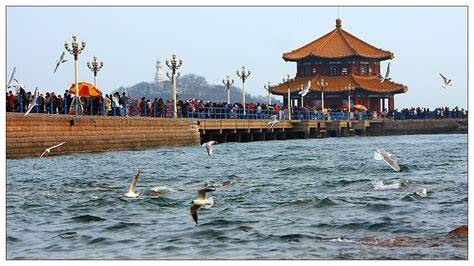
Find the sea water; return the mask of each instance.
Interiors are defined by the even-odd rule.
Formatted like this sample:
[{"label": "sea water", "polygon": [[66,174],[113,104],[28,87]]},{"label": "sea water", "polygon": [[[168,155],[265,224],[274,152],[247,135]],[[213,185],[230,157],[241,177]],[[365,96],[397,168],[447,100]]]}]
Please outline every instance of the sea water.
[{"label": "sea water", "polygon": [[[201,145],[143,150],[45,157],[33,169],[34,158],[6,161],[6,259],[320,259],[436,259],[467,259],[467,238],[448,236],[448,232],[468,222],[468,180],[467,135],[412,135],[404,136],[335,138],[216,144],[212,158]],[[199,223],[194,226],[190,212],[191,203],[200,188],[209,185],[217,188],[207,196],[213,196],[215,204],[212,208],[199,210]],[[395,172],[386,164],[373,158],[376,147],[386,149],[401,167],[403,172]],[[138,199],[123,198],[137,169],[141,171],[136,190],[142,192]],[[166,192],[160,197],[144,195],[158,187]],[[412,194],[427,188],[428,197],[422,198]]]}]

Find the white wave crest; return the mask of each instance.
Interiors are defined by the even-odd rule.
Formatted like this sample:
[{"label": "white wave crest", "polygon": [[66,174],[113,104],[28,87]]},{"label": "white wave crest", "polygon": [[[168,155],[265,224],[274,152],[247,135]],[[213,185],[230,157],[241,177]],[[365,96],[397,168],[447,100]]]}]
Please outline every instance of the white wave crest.
[{"label": "white wave crest", "polygon": [[154,187],[153,190],[155,192],[176,192],[178,191],[169,187],[163,186],[156,186],[158,187]]},{"label": "white wave crest", "polygon": [[372,185],[374,190],[378,191],[387,190],[400,189],[401,185],[401,182],[397,182],[392,184],[385,184],[384,185],[383,180],[375,180],[371,182]]}]

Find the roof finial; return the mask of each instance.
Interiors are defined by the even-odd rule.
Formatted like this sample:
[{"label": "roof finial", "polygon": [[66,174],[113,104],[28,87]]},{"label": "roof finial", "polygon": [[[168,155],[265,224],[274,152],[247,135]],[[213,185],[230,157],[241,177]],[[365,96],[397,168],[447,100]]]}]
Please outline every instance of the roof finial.
[{"label": "roof finial", "polygon": [[341,22],[342,22],[340,18],[337,18],[336,21],[336,26],[337,28],[341,28]]}]

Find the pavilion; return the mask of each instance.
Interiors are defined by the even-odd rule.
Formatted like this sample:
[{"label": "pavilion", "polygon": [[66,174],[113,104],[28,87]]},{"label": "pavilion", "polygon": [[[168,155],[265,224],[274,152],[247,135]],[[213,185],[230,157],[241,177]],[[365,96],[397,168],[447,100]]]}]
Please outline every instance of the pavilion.
[{"label": "pavilion", "polygon": [[[394,55],[392,52],[376,48],[342,29],[341,19],[337,18],[336,23],[336,28],[323,36],[295,50],[283,54],[283,60],[297,63],[296,77],[272,87],[270,93],[283,96],[285,107],[288,103],[288,93],[291,98],[291,105],[320,107],[324,101],[324,108],[337,109],[347,108],[348,96],[351,95],[351,107],[355,104],[364,105],[368,110],[380,112],[386,109],[390,111],[394,110],[394,95],[409,91],[407,86],[387,80],[382,80],[380,65],[381,61],[393,59]],[[310,80],[311,82],[310,92],[303,99],[298,93]]]}]

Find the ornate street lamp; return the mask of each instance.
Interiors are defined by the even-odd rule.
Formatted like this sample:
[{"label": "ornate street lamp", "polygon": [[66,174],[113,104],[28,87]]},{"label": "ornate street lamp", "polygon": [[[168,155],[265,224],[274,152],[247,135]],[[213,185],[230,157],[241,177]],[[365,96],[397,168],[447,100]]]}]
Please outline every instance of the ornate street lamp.
[{"label": "ornate street lamp", "polygon": [[324,91],[326,87],[327,89],[328,83],[323,81],[325,80],[322,78],[320,82],[317,82],[317,86],[319,87],[321,91],[322,107],[323,115],[324,113]]},{"label": "ornate street lamp", "polygon": [[242,66],[242,69],[239,73],[239,70],[236,71],[236,74],[242,79],[243,85],[243,112],[245,116],[246,114],[246,105],[245,100],[246,96],[245,91],[245,80],[250,76],[251,72],[252,71],[248,70],[246,71],[244,66]]},{"label": "ornate street lamp", "polygon": [[227,76],[227,78],[222,80],[223,84],[227,87],[227,104],[228,104],[232,103],[230,101],[230,89],[233,84],[234,84],[234,80],[229,77],[231,76]]},{"label": "ornate street lamp", "polygon": [[176,60],[176,55],[173,53],[172,57],[171,62],[168,60],[166,60],[166,64],[170,69],[172,72],[171,77],[168,72],[166,73],[168,78],[172,80],[172,91],[174,114],[173,118],[177,118],[177,105],[176,84],[176,80],[180,75],[181,74],[177,71],[181,66],[183,62],[182,60]]},{"label": "ornate street lamp", "polygon": [[349,85],[344,88],[348,91],[348,114],[350,114],[351,106],[351,91],[352,91],[356,88],[353,86],[351,86],[350,82]]},{"label": "ornate street lamp", "polygon": [[97,87],[97,74],[103,66],[103,61],[98,61],[96,56],[94,56],[92,62],[87,62],[87,67],[93,72],[94,76],[94,86]]},{"label": "ornate street lamp", "polygon": [[265,90],[268,92],[268,105],[271,105],[271,85],[269,80],[268,85],[264,85]]},{"label": "ornate street lamp", "polygon": [[288,105],[287,103],[288,111],[288,119],[291,120],[291,103],[290,86],[290,76],[288,73],[287,76],[286,81],[284,77],[282,81],[287,83],[288,95]]},{"label": "ornate street lamp", "polygon": [[80,46],[77,41],[77,37],[75,33],[72,36],[71,49],[68,44],[66,40],[64,44],[65,48],[70,54],[74,56],[75,66],[75,90],[76,94],[75,98],[76,106],[76,115],[79,114],[79,100],[78,79],[78,56],[84,49],[86,45],[85,41],[82,41]]},{"label": "ornate street lamp", "polygon": [[[301,95],[301,106],[303,109],[304,105],[304,97],[302,93]],[[304,84],[301,84],[300,91],[303,91],[304,89]]]}]

